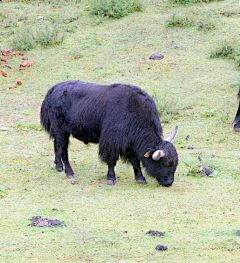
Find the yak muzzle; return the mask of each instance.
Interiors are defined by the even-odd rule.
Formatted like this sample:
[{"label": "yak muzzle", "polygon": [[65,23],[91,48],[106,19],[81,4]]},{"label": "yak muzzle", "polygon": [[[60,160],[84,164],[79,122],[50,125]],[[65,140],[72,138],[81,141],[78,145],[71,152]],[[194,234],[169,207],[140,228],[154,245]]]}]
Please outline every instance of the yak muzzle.
[{"label": "yak muzzle", "polygon": [[174,181],[174,174],[173,176],[167,177],[167,176],[163,178],[162,177],[159,181],[158,179],[159,184],[165,187],[168,187],[172,185]]}]

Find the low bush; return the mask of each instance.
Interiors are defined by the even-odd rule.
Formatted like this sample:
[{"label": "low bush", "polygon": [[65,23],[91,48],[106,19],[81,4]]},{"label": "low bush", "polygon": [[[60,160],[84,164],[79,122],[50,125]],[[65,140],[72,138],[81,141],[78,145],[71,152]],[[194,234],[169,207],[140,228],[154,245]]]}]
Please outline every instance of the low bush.
[{"label": "low bush", "polygon": [[187,5],[197,3],[207,3],[215,1],[224,1],[222,0],[170,0],[170,2],[180,5]]},{"label": "low bush", "polygon": [[211,52],[210,58],[220,58],[231,59],[235,59],[235,55],[236,57],[238,53],[237,50],[236,45],[233,44],[226,41],[224,41],[219,47],[212,51]]},{"label": "low bush", "polygon": [[170,19],[166,21],[167,28],[168,27],[191,27],[195,25],[195,22],[193,18],[184,16],[182,15],[176,15],[174,14]]},{"label": "low bush", "polygon": [[63,30],[56,24],[52,24],[48,23],[43,26],[43,27],[36,29],[33,27],[27,27],[23,29],[20,33],[13,36],[11,40],[12,48],[15,50],[23,51],[30,50],[34,48],[39,44],[44,47],[49,46],[57,45],[61,44],[64,40],[65,38],[65,34]]},{"label": "low bush", "polygon": [[12,47],[14,50],[25,51],[30,50],[36,47],[37,43],[32,29],[31,27],[25,27],[21,32],[21,33],[14,35],[13,36],[11,40]]},{"label": "low bush", "polygon": [[103,17],[116,18],[120,18],[128,15],[129,13],[138,12],[142,11],[143,7],[142,3],[138,0],[92,0],[90,3],[92,8],[91,13],[94,15],[102,16]]},{"label": "low bush", "polygon": [[207,21],[202,20],[197,23],[198,25],[198,30],[204,31],[208,31],[212,30],[216,28],[216,25],[214,21],[209,20]]},{"label": "low bush", "polygon": [[37,43],[39,43],[43,46],[48,46],[57,45],[61,44],[64,40],[65,38],[65,34],[57,24],[49,24],[49,23],[45,25],[43,29],[38,29],[36,39]]}]

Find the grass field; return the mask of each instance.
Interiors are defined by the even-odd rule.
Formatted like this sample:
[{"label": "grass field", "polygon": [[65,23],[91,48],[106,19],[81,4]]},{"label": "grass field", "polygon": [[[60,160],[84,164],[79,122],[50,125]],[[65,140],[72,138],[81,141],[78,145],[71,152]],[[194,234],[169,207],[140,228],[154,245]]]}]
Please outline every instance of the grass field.
[{"label": "grass field", "polygon": [[[212,53],[227,42],[238,49],[240,41],[240,1],[230,0],[178,5],[170,1],[143,1],[143,11],[131,13],[120,19],[114,19],[91,15],[91,6],[89,0],[77,1],[0,1],[0,48],[11,50],[18,44],[24,55],[7,57],[7,63],[1,61],[0,70],[6,73],[7,77],[0,74],[0,183],[8,193],[0,199],[0,262],[178,262],[240,262],[240,236],[235,235],[240,228],[240,169],[239,134],[234,131],[232,124],[238,106],[237,93],[240,86],[240,74],[236,64],[238,59],[210,58]],[[160,110],[160,119],[164,126],[164,137],[168,136],[178,124],[179,130],[173,142],[179,154],[179,163],[174,183],[170,188],[160,187],[154,178],[147,177],[148,185],[144,186],[135,182],[132,167],[119,160],[116,170],[118,184],[113,187],[106,184],[107,166],[98,160],[98,145],[86,145],[72,138],[69,152],[71,165],[76,174],[75,184],[63,174],[56,171],[54,165],[53,144],[40,126],[39,115],[41,104],[49,88],[59,82],[76,79],[102,84],[123,83],[132,84],[140,87],[152,95]],[[66,222],[66,227],[29,227],[33,215]],[[198,172],[200,168],[199,155],[204,165],[209,165],[213,172],[212,176],[201,176]],[[51,30],[58,40],[63,36],[63,43],[49,45],[47,35]],[[164,237],[153,237],[145,233],[150,230],[165,232]],[[37,64],[19,69],[24,57]],[[159,53],[165,56],[162,60],[150,60],[149,55]],[[167,246],[169,250],[159,251],[154,248],[159,244]],[[36,42],[38,30],[44,33],[40,41]],[[25,33],[27,29],[36,37],[34,41]],[[34,47],[26,48],[31,41]],[[21,81],[23,85],[17,85],[17,81]]]}]

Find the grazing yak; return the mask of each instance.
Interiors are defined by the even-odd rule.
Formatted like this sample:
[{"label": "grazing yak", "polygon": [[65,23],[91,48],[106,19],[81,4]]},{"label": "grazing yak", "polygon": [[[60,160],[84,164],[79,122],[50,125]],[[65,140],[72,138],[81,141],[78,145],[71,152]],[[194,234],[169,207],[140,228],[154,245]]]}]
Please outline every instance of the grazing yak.
[{"label": "grazing yak", "polygon": [[102,85],[77,81],[68,81],[58,84],[49,89],[42,104],[41,111],[41,124],[54,140],[55,162],[57,171],[63,171],[63,162],[65,167],[65,171],[68,178],[74,177],[74,173],[70,165],[68,158],[68,147],[70,135],[86,144],[91,143],[99,143],[99,153],[101,160],[108,165],[107,183],[114,186],[116,183],[114,168],[119,157],[132,164],[136,180],[140,183],[147,184],[147,182],[141,171],[140,161],[145,168],[148,174],[156,178],[160,185],[167,186],[171,186],[174,180],[174,175],[178,162],[178,155],[175,148],[171,142],[177,132],[177,128],[165,141],[162,137],[162,127],[159,118],[156,106],[152,98],[143,90],[135,86],[122,84]]},{"label": "grazing yak", "polygon": [[[232,124],[234,124],[234,130],[238,132],[240,132],[240,103],[239,101],[239,106],[237,111],[236,116]],[[238,98],[240,99],[240,90],[239,88]]]}]

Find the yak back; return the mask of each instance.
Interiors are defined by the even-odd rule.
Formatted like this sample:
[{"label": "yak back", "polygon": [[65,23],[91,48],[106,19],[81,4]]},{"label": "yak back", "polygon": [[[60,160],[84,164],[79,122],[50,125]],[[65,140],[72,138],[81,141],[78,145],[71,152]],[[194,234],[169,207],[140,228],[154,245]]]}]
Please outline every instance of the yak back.
[{"label": "yak back", "polygon": [[91,142],[96,143],[100,142],[100,154],[103,160],[107,159],[111,154],[124,156],[125,152],[132,148],[138,148],[145,145],[155,144],[161,141],[162,129],[155,103],[152,99],[146,92],[135,86],[122,84],[102,85],[77,81],[67,81],[53,86],[48,92],[41,108],[41,122],[45,129],[50,133],[50,138],[57,131],[67,131],[76,138],[86,143]]}]

